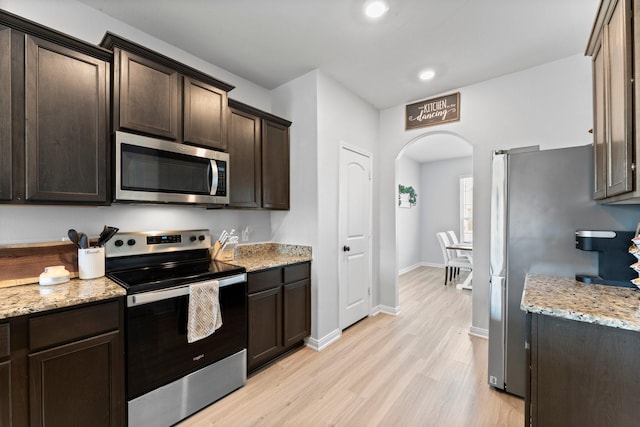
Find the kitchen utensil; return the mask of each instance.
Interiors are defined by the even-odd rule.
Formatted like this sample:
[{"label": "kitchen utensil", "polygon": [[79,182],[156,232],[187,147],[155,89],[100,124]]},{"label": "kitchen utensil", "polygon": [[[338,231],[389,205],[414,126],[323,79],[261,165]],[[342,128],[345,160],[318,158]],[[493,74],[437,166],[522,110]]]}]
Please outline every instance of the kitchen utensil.
[{"label": "kitchen utensil", "polygon": [[220,236],[218,240],[221,244],[224,244],[229,235],[227,231],[225,230],[224,229]]},{"label": "kitchen utensil", "polygon": [[105,245],[107,241],[109,241],[119,230],[119,228],[105,225],[104,228],[99,237],[96,245],[97,247],[101,247]]},{"label": "kitchen utensil", "polygon": [[88,236],[85,234],[81,232],[79,232],[78,235],[78,240],[80,249],[86,249],[89,247],[88,240]]},{"label": "kitchen utensil", "polygon": [[79,249],[80,247],[79,242],[78,235],[77,231],[74,229],[69,229],[68,232],[68,236],[71,242],[73,242]]}]

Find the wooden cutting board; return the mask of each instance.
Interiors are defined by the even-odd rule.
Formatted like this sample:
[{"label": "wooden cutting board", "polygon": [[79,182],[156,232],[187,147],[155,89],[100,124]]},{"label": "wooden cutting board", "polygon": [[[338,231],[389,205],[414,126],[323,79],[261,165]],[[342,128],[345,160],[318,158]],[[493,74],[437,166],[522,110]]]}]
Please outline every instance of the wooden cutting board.
[{"label": "wooden cutting board", "polygon": [[38,283],[40,274],[44,271],[44,267],[60,265],[65,266],[73,278],[78,276],[77,257],[77,248],[75,244],[68,242],[50,242],[46,243],[18,244],[14,245],[0,245],[0,287],[14,286],[32,283]]}]

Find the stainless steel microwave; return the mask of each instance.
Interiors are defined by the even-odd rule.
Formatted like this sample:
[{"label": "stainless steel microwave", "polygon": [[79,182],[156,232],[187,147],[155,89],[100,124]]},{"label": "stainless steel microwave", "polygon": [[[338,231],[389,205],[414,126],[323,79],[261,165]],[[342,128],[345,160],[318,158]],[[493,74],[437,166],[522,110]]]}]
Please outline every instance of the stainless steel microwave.
[{"label": "stainless steel microwave", "polygon": [[115,146],[115,183],[114,202],[135,202],[219,205],[229,203],[229,154],[193,146],[116,131]]}]

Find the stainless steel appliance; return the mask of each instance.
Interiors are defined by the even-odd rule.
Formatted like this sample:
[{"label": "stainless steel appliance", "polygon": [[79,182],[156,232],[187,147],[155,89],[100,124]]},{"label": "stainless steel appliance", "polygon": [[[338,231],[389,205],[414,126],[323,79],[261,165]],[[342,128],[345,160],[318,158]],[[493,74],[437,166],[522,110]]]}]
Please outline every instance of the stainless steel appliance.
[{"label": "stainless steel appliance", "polygon": [[[244,268],[210,260],[209,251],[211,240],[208,230],[185,230],[179,231],[117,233],[106,245],[106,264],[107,276],[127,289],[126,328],[126,393],[128,404],[128,426],[169,426],[192,414],[245,384],[246,380],[247,316],[247,300],[246,273]],[[187,322],[190,285],[210,280],[218,280],[222,326],[208,337],[191,343],[187,343]]]},{"label": "stainless steel appliance", "polygon": [[592,145],[540,151],[537,147],[495,152],[492,159],[490,269],[489,355],[488,381],[491,386],[523,397],[525,392],[525,314],[519,308],[526,273],[531,272],[574,278],[577,272],[589,275],[598,275],[597,252],[576,250],[575,232],[582,229],[634,230],[640,216],[640,208],[633,206],[611,206],[599,205],[592,200],[593,164]]},{"label": "stainless steel appliance", "polygon": [[229,154],[193,146],[116,131],[115,146],[114,200],[120,202],[143,202],[218,205],[229,204]]}]

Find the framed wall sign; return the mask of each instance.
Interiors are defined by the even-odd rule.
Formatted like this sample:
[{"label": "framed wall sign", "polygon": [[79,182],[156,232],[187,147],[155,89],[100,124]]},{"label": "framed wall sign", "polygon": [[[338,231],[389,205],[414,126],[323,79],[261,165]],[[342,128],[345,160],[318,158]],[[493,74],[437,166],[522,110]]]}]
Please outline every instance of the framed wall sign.
[{"label": "framed wall sign", "polygon": [[441,124],[460,120],[460,92],[455,93],[406,105],[405,122],[405,130]]}]

